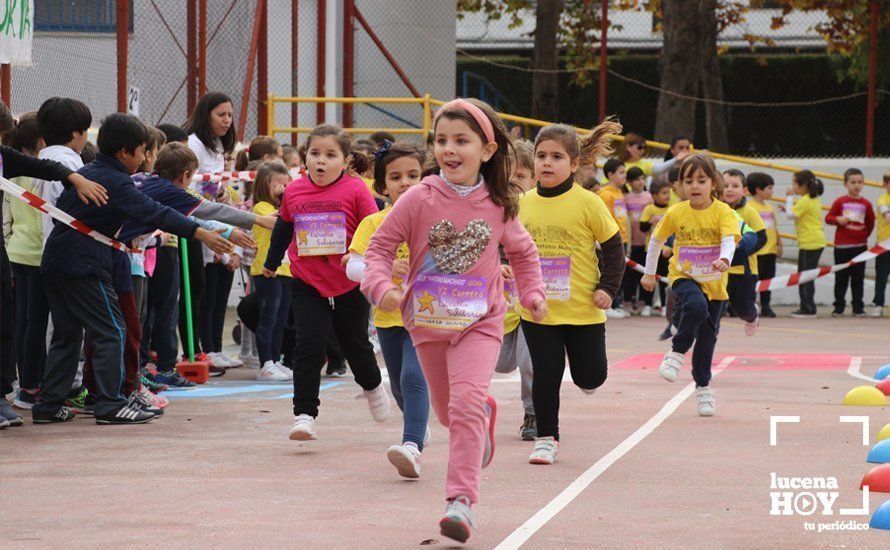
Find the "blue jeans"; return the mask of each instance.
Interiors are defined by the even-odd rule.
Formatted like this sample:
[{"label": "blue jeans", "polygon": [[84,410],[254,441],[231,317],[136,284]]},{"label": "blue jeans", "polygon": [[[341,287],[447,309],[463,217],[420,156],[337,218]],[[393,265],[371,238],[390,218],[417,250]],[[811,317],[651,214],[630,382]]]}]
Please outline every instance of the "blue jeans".
[{"label": "blue jeans", "polygon": [[258,301],[259,317],[255,333],[257,350],[261,367],[267,361],[277,361],[281,358],[283,334],[291,302],[290,284],[291,280],[289,277],[282,277],[268,278],[260,275],[253,277],[254,291],[256,292]]},{"label": "blue jeans", "polygon": [[407,330],[401,327],[382,328],[378,327],[377,331],[384,360],[388,370],[392,393],[404,415],[403,442],[414,442],[421,451],[429,417],[429,395],[427,385],[413,343]]},{"label": "blue jeans", "polygon": [[692,374],[697,386],[702,387],[708,386],[711,378],[711,367],[722,315],[725,307],[726,301],[712,301],[707,298],[697,283],[690,279],[680,279],[673,282],[672,289],[676,299],[673,319],[679,319],[676,323],[677,331],[672,340],[672,351],[684,354],[694,345],[692,360]]}]

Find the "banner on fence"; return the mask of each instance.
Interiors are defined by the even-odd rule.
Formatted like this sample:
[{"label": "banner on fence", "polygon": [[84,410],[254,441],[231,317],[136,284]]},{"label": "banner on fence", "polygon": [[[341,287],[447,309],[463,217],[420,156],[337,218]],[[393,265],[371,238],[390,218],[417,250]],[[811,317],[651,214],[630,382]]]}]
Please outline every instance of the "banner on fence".
[{"label": "banner on fence", "polygon": [[21,0],[17,2],[0,2],[0,43],[0,63],[18,66],[30,66],[32,62],[32,56],[34,0]]}]

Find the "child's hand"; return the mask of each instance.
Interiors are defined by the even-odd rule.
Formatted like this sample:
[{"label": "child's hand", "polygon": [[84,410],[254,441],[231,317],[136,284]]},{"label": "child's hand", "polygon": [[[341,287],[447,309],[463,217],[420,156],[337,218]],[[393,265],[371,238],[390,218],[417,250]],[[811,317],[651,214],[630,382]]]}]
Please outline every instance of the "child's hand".
[{"label": "child's hand", "polygon": [[781,238],[777,239],[777,253],[778,257],[782,257],[783,255],[783,246]]},{"label": "child's hand", "polygon": [[269,215],[265,215],[261,216],[256,216],[256,224],[267,229],[272,230],[277,220],[277,216]]},{"label": "child's hand", "polygon": [[104,206],[107,202],[108,198],[106,189],[101,185],[88,179],[81,175],[76,173],[72,173],[67,180],[75,186],[78,195],[84,204],[88,204],[92,202],[97,206]]},{"label": "child's hand", "polygon": [[237,255],[238,254],[233,254],[229,262],[226,267],[230,271],[234,271],[241,267],[241,256]]},{"label": "child's hand", "polygon": [[262,275],[266,278],[275,278],[277,274],[275,271],[272,271],[264,267],[262,269]]},{"label": "child's hand", "polygon": [[511,280],[515,278],[512,268],[509,265],[503,264],[501,266],[501,275],[504,280]]},{"label": "child's hand", "polygon": [[202,242],[206,245],[214,252],[218,254],[223,254],[230,253],[235,249],[232,243],[221,236],[222,229],[215,231],[208,231],[202,228],[198,228],[195,233],[194,237]]},{"label": "child's hand", "polygon": [[384,295],[379,304],[378,307],[381,311],[389,312],[397,310],[402,301],[403,295],[401,290],[395,288],[390,290]]},{"label": "child's hand", "polygon": [[640,283],[641,287],[648,292],[654,291],[656,283],[656,279],[655,275],[650,275],[646,274],[642,276]]},{"label": "child's hand", "polygon": [[341,257],[341,262],[340,260],[341,266],[345,267],[348,263],[350,255],[349,252]]},{"label": "child's hand", "polygon": [[608,293],[603,290],[596,290],[594,296],[594,302],[597,307],[603,310],[611,309],[612,305],[613,299]]},{"label": "child's hand", "polygon": [[842,226],[843,226],[847,225],[850,221],[849,219],[843,216],[837,216],[836,221],[837,225]]},{"label": "child's hand", "polygon": [[234,228],[229,238],[232,243],[243,248],[256,248],[256,245],[252,238],[243,231],[236,228]]},{"label": "child's hand", "polygon": [[783,212],[787,211],[784,204],[780,204],[775,207],[778,211]]},{"label": "child's hand", "polygon": [[672,257],[673,253],[673,252],[672,248],[666,246],[662,246],[661,254],[664,258],[668,258]]},{"label": "child's hand", "polygon": [[890,210],[886,210],[888,211],[883,212],[883,216],[885,220],[890,221]]},{"label": "child's hand", "polygon": [[794,194],[793,188],[792,187],[788,187],[786,190],[786,196],[793,196]]},{"label": "child's hand", "polygon": [[548,311],[548,307],[546,301],[540,298],[537,298],[533,301],[531,311],[534,322],[539,322],[543,320],[547,315]]},{"label": "child's hand", "polygon": [[403,280],[407,279],[409,271],[409,260],[402,258],[404,259],[394,259],[392,266],[392,272],[391,274],[393,278],[397,278]]},{"label": "child's hand", "polygon": [[729,269],[730,265],[729,261],[723,258],[719,258],[721,259],[715,260],[712,264],[712,268],[720,273],[725,272]]}]

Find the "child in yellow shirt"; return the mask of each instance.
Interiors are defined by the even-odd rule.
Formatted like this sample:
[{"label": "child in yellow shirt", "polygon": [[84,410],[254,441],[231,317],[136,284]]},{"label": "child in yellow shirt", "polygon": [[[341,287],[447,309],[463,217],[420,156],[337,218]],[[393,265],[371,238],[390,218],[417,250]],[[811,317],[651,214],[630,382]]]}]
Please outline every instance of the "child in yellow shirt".
[{"label": "child in yellow shirt", "polygon": [[[798,239],[798,272],[816,268],[827,242],[823,228],[821,203],[818,197],[824,193],[823,183],[809,170],[803,170],[794,173],[792,177],[792,186],[786,190],[787,199],[784,209],[787,216],[794,220]],[[798,285],[801,307],[790,315],[794,318],[809,319],[818,316],[814,299],[815,291],[814,281]],[[802,197],[795,203],[793,199],[794,194]]]},{"label": "child in yellow shirt", "polygon": [[649,291],[654,290],[656,267],[662,246],[671,235],[675,238],[669,272],[671,288],[676,297],[676,306],[679,310],[677,331],[672,340],[672,350],[666,354],[659,368],[659,375],[671,382],[675,381],[688,351],[694,346],[692,361],[692,374],[695,381],[699,416],[712,416],[715,412],[715,398],[710,386],[712,360],[719,331],[720,321],[727,299],[727,273],[741,235],[738,221],[731,208],[717,199],[722,193],[722,178],[711,157],[695,153],[683,160],[679,174],[686,200],[670,208],[655,229],[649,243],[644,276],[640,284]]},{"label": "child in yellow shirt", "polygon": [[[429,413],[429,396],[426,382],[410,335],[404,326],[401,311],[384,311],[374,306],[374,321],[389,376],[392,393],[404,415],[402,443],[386,450],[388,459],[402,477],[415,478],[420,477],[421,456],[426,436]],[[374,155],[374,193],[388,198],[389,203],[385,209],[362,220],[356,230],[350,245],[346,274],[352,281],[361,282],[365,267],[364,256],[375,232],[383,224],[393,205],[410,187],[420,182],[425,155],[423,150],[413,144],[385,142]],[[393,264],[393,281],[401,286],[408,273],[409,249],[403,242],[397,250],[397,258]]]},{"label": "child in yellow shirt", "polygon": [[[626,168],[623,161],[614,158],[606,161],[603,169],[607,182],[600,190],[598,194],[608,208],[618,227],[622,243],[626,256],[629,239],[629,229],[628,214],[624,191],[626,180]],[[622,308],[621,292],[616,296],[612,307],[606,313],[608,318],[627,318],[631,314]]]},{"label": "child in yellow shirt", "polygon": [[[776,211],[768,202],[773,196],[774,182],[773,178],[768,174],[760,172],[752,172],[747,176],[746,185],[751,198],[748,202],[749,206],[758,212],[764,224],[766,235],[766,244],[756,253],[758,281],[772,279],[776,274],[776,266],[777,258],[782,256],[783,249],[777,226]],[[771,291],[760,292],[761,317],[768,318],[774,318],[777,314],[770,308],[771,296]]]},{"label": "child in yellow shirt", "polygon": [[[535,140],[535,173],[538,185],[520,198],[519,219],[532,237],[538,249],[549,313],[537,322],[529,310],[520,309],[522,325],[534,367],[533,397],[537,423],[537,438],[528,462],[535,464],[551,464],[556,460],[559,438],[558,421],[560,388],[567,357],[573,381],[585,394],[591,394],[606,381],[607,361],[605,341],[606,313],[618,295],[625,264],[624,249],[618,226],[603,200],[575,183],[575,175],[582,157],[587,160],[608,152],[609,134],[620,132],[620,125],[607,120],[580,142],[574,128],[561,124],[544,127]],[[602,272],[598,265],[596,251],[598,243],[602,252]]]}]

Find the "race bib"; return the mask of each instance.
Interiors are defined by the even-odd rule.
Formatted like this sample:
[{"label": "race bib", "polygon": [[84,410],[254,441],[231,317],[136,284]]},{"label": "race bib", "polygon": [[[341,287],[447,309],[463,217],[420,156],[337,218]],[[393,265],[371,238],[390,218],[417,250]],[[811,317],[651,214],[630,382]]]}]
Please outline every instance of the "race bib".
[{"label": "race bib", "polygon": [[342,212],[327,213],[301,214],[294,217],[294,227],[298,256],[319,256],[337,254],[345,254],[347,242],[346,221],[346,215]]},{"label": "race bib", "polygon": [[545,295],[548,300],[561,301],[568,301],[570,297],[571,257],[541,257],[540,260],[543,280],[545,287]]},{"label": "race bib", "polygon": [[616,199],[614,203],[614,208],[613,206],[614,214],[615,218],[618,219],[627,218],[627,208],[623,199]]},{"label": "race bib", "polygon": [[504,296],[507,303],[507,309],[511,311],[515,310],[515,308],[518,302],[518,291],[516,286],[515,279],[508,279],[504,281]]},{"label": "race bib", "polygon": [[867,209],[865,204],[854,202],[848,202],[843,204],[842,209],[842,216],[848,219],[849,221],[857,223],[865,223]]},{"label": "race bib", "polygon": [[641,217],[644,206],[643,204],[636,203],[628,204],[626,208],[629,213],[631,220],[635,222],[639,221]]},{"label": "race bib", "polygon": [[759,213],[764,223],[766,229],[770,229],[771,230],[776,228],[776,222],[775,217],[773,212],[768,211],[764,211]]},{"label": "race bib", "polygon": [[712,266],[713,262],[719,259],[720,251],[720,246],[681,246],[679,250],[678,260],[678,264],[682,272],[688,275],[698,281],[709,281],[721,279],[721,272],[714,270]]},{"label": "race bib", "polygon": [[421,327],[459,331],[465,329],[485,315],[488,311],[487,294],[487,278],[445,274],[420,274],[415,281],[413,288],[413,308],[415,325]]}]

